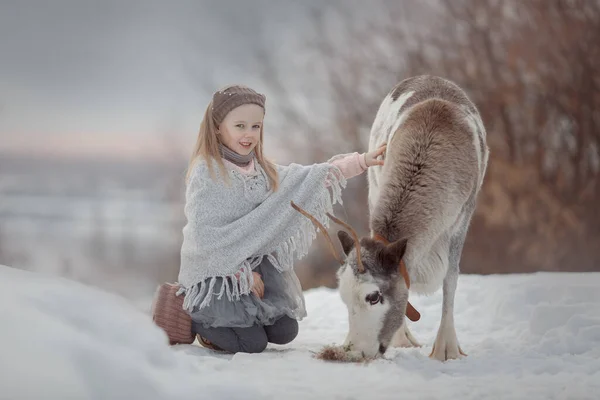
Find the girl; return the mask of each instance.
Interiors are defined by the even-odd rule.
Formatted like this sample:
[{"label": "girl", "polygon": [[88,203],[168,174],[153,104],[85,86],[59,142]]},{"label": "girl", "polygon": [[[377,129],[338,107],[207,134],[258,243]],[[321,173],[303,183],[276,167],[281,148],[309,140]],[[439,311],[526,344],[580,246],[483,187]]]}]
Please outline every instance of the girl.
[{"label": "girl", "polygon": [[293,164],[284,167],[268,161],[263,154],[263,122],[265,111],[265,96],[245,86],[233,85],[216,92],[206,110],[188,169],[185,211],[187,222],[183,230],[178,294],[185,294],[182,307],[191,320],[191,331],[204,346],[229,352],[261,353],[269,343],[288,344],[298,334],[298,323],[306,314],[303,292],[293,268],[294,257],[304,257],[316,233],[313,223],[289,206],[292,200],[327,226],[326,214],[336,201],[341,203],[341,188],[345,187],[346,179],[362,173],[370,166],[384,164],[376,158],[384,153],[386,146],[367,154],[354,153],[338,155],[327,162],[308,166]]}]

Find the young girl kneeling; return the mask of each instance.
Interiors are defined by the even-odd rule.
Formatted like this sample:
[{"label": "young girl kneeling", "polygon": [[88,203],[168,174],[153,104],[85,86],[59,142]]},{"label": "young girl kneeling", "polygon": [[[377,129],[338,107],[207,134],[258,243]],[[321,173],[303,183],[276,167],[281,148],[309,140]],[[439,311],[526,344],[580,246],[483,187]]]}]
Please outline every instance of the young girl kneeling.
[{"label": "young girl kneeling", "polygon": [[306,314],[304,298],[300,283],[293,269],[293,260],[304,256],[317,233],[311,221],[289,206],[292,200],[327,226],[327,214],[336,202],[341,202],[341,190],[345,187],[346,179],[360,174],[371,166],[384,164],[376,158],[384,153],[386,146],[367,154],[352,153],[335,156],[327,162],[305,166],[297,164],[282,166],[268,161],[263,154],[263,122],[265,111],[265,96],[245,86],[233,85],[216,92],[206,110],[188,170],[185,211],[187,223],[183,229],[180,272],[178,278],[179,294],[184,294],[183,309],[191,318],[191,331],[204,346],[229,352],[261,353],[269,343],[288,344],[298,335],[298,323]]}]

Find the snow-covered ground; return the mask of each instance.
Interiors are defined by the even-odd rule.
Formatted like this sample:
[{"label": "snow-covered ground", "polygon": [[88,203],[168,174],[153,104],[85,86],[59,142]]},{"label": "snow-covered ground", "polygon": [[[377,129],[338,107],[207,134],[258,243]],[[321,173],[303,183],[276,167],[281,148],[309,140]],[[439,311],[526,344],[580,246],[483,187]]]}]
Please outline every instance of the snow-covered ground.
[{"label": "snow-covered ground", "polygon": [[286,346],[271,345],[263,354],[221,355],[195,345],[169,347],[163,334],[152,322],[147,312],[149,302],[133,304],[115,295],[61,278],[0,266],[0,399],[265,399],[435,399],[598,399],[600,389],[600,274],[545,273],[530,275],[494,276],[461,276],[456,301],[456,326],[459,340],[468,357],[443,363],[428,359],[440,316],[441,293],[428,297],[410,297],[423,316],[421,321],[411,324],[412,332],[425,346],[418,349],[390,349],[383,360],[361,365],[326,363],[312,357],[324,345],[343,341],[347,326],[346,311],[335,290],[315,289],[306,293],[308,317],[302,322],[298,339]]}]

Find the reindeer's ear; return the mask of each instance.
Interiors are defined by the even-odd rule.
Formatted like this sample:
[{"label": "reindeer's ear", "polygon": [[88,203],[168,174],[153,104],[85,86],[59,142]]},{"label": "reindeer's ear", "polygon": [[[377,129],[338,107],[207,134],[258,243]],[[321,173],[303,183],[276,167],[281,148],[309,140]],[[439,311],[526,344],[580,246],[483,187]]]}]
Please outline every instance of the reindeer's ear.
[{"label": "reindeer's ear", "polygon": [[353,238],[346,232],[342,230],[341,230],[339,231],[338,231],[337,235],[340,241],[344,252],[346,256],[348,255],[353,248],[355,243],[354,242]]},{"label": "reindeer's ear", "polygon": [[382,258],[384,265],[388,266],[392,268],[397,268],[405,253],[407,244],[407,239],[400,239],[385,247],[382,251]]}]

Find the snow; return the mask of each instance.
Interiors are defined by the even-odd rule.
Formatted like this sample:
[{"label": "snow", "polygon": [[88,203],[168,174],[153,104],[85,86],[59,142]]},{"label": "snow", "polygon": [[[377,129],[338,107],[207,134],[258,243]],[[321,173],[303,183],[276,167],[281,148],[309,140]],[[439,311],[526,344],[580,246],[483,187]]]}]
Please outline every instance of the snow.
[{"label": "snow", "polygon": [[287,346],[270,345],[262,354],[218,354],[195,344],[169,347],[161,330],[154,326],[148,313],[150,298],[135,304],[114,294],[61,278],[0,266],[0,399],[165,399],[169,398],[282,399],[358,399],[441,398],[466,399],[596,399],[600,383],[600,273],[540,273],[528,275],[482,276],[461,276],[455,304],[455,323],[460,344],[469,357],[442,363],[428,358],[440,318],[441,292],[427,297],[411,296],[411,302],[422,314],[421,320],[411,324],[412,332],[424,347],[412,349],[389,349],[385,358],[366,364],[337,364],[314,359],[312,355],[324,345],[343,342],[347,326],[347,314],[336,290],[319,288],[306,292],[308,317],[301,322],[299,337]]}]

